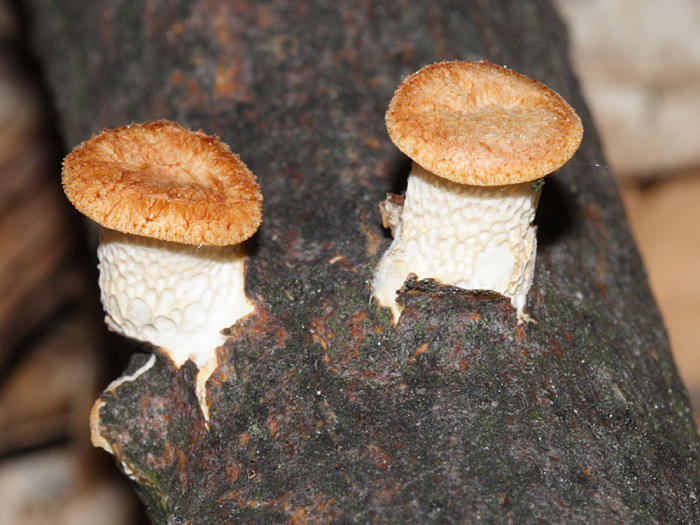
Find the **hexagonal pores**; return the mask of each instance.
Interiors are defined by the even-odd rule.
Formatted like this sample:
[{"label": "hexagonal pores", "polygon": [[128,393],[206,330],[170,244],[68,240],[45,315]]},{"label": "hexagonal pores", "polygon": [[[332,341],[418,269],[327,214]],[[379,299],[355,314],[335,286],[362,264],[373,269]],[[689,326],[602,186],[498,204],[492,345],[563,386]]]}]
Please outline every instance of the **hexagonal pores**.
[{"label": "hexagonal pores", "polygon": [[524,311],[528,292],[533,279],[537,232],[532,224],[541,190],[531,182],[559,168],[575,153],[582,139],[583,130],[579,116],[558,94],[540,83],[511,70],[485,62],[455,62],[430,64],[405,79],[395,93],[386,115],[387,130],[394,144],[414,161],[400,215],[394,210],[386,221],[393,227],[394,241],[379,263],[372,282],[373,295],[380,305],[391,308],[395,323],[402,312],[394,297],[409,274],[468,289],[492,289],[510,298],[521,321],[528,318]]},{"label": "hexagonal pores", "polygon": [[262,197],[254,175],[230,149],[216,137],[190,131],[172,122],[156,121],[104,131],[76,147],[64,160],[62,178],[66,196],[77,209],[102,226],[98,251],[101,297],[108,327],[114,331],[159,347],[179,367],[190,358],[199,368],[196,389],[204,417],[208,420],[205,382],[217,365],[216,349],[226,341],[221,331],[255,309],[245,293],[245,252],[239,244],[256,232],[261,220]]}]

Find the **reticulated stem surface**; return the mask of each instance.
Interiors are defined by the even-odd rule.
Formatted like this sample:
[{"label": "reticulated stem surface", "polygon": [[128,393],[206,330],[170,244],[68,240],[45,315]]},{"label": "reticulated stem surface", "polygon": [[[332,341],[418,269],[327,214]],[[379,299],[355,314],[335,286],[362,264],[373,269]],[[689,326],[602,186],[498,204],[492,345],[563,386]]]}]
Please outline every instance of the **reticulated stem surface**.
[{"label": "reticulated stem surface", "polygon": [[244,283],[245,259],[240,246],[196,246],[167,242],[119,232],[102,228],[98,251],[101,297],[106,314],[105,321],[111,330],[162,348],[179,368],[189,358],[201,367],[216,355],[214,350],[225,342],[222,330],[253,310],[253,303],[245,296]]},{"label": "reticulated stem surface", "polygon": [[373,282],[373,294],[380,304],[391,309],[396,322],[402,311],[394,298],[409,274],[415,274],[419,279],[432,278],[443,284],[469,289],[494,290],[510,298],[520,317],[524,315],[526,298],[533,279],[536,250],[536,230],[532,224],[540,192],[533,190],[531,182],[493,187],[464,185],[442,179],[414,163],[408,181],[401,218],[392,244],[382,258],[376,270]]}]

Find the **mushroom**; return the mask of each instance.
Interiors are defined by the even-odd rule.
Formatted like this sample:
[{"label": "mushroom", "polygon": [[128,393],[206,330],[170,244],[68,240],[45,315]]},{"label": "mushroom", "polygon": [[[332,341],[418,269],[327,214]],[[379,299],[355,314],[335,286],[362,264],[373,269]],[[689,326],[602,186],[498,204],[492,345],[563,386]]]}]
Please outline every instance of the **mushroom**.
[{"label": "mushroom", "polygon": [[542,184],[532,182],[561,167],[576,151],[582,139],[583,130],[579,116],[557,93],[540,83],[514,71],[486,62],[451,61],[429,65],[404,79],[393,96],[386,114],[387,131],[395,145],[413,161],[400,218],[393,221],[394,239],[375,271],[371,291],[380,305],[390,308],[396,323],[402,310],[394,298],[409,274],[466,289],[490,289],[509,297],[517,312],[519,322],[530,319],[525,312],[526,300],[533,279],[536,248],[536,228],[532,225]]},{"label": "mushroom", "polygon": [[100,225],[100,242],[97,252],[99,263],[99,282],[106,323],[111,330],[158,347],[179,367],[190,358],[198,367],[196,391],[204,416],[208,422],[205,382],[218,363],[215,351],[227,338],[220,332],[255,309],[245,293],[245,253],[240,244],[255,233],[261,221],[262,197],[255,177],[238,156],[216,137],[188,130],[173,122],[161,120],[103,131],[76,147],[63,161],[62,177],[64,190],[71,203],[82,213]]}]

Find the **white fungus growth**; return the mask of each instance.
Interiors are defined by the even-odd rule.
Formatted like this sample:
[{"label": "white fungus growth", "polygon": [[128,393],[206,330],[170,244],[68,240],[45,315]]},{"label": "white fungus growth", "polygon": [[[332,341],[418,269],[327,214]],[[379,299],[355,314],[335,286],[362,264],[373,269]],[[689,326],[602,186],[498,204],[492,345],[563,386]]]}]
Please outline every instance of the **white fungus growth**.
[{"label": "white fungus growth", "polygon": [[217,365],[216,349],[227,340],[221,331],[255,310],[245,293],[245,255],[241,246],[193,246],[132,235],[102,228],[97,252],[99,263],[99,282],[106,323],[111,330],[141,341],[147,341],[165,351],[177,368],[190,359],[199,367],[195,388],[205,420],[209,420],[209,414],[205,383]]},{"label": "white fungus growth", "polygon": [[396,322],[402,310],[394,298],[409,274],[415,274],[419,279],[432,278],[442,283],[469,289],[485,289],[497,291],[510,298],[520,316],[524,313],[526,297],[533,278],[536,247],[536,233],[533,224],[539,193],[532,190],[530,183],[491,187],[463,185],[437,177],[414,163],[408,181],[403,209],[393,243],[382,258],[376,270],[372,285],[373,293],[379,303],[390,308]]},{"label": "white fungus growth", "polygon": [[253,303],[246,297],[244,287],[245,256],[240,246],[193,246],[126,234],[103,228],[98,251],[101,296],[106,315],[105,321],[111,330],[168,350],[168,354],[178,368],[189,358],[201,367],[210,359],[215,348],[222,345],[226,338],[220,331],[254,310]]},{"label": "white fungus growth", "polygon": [[[91,410],[90,417],[91,441],[94,446],[101,448],[111,454],[114,454],[112,447],[104,436],[100,433],[100,411],[104,404],[104,400],[98,399],[94,404]],[[105,390],[107,392],[112,392],[119,388],[122,384],[133,381],[152,368],[156,361],[155,355],[151,354],[148,360],[132,374],[122,376],[110,383]]]}]

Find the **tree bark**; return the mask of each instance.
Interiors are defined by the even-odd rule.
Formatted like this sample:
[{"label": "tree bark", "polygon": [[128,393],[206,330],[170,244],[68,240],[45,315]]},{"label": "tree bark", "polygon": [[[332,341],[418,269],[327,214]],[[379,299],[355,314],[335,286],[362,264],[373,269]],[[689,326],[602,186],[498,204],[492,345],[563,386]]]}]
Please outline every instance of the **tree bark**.
[{"label": "tree bark", "polygon": [[[165,117],[221,136],[257,175],[265,198],[263,227],[249,243],[248,293],[258,304],[254,315],[232,326],[217,369],[208,382],[211,426],[207,431],[194,395],[192,362],[176,370],[162,357],[145,374],[101,395],[100,431],[122,470],[133,479],[154,523],[361,523],[375,521],[405,523],[515,522],[617,522],[698,523],[700,447],[687,395],[675,369],[664,329],[592,123],[567,60],[565,30],[549,4],[539,1],[480,0],[461,2],[419,0],[388,2],[277,1],[105,2],[27,0],[31,26],[67,144],[79,143],[101,128]],[[372,271],[391,240],[381,224],[378,205],[388,191],[402,191],[409,165],[387,138],[382,116],[401,77],[436,59],[489,59],[543,81],[567,99],[582,116],[586,132],[580,152],[545,183],[537,217],[539,253],[527,310],[538,323],[517,326],[514,308],[500,295],[408,280],[400,296],[406,307],[398,325],[369,299]],[[136,354],[126,375],[145,363],[147,354]]]}]

